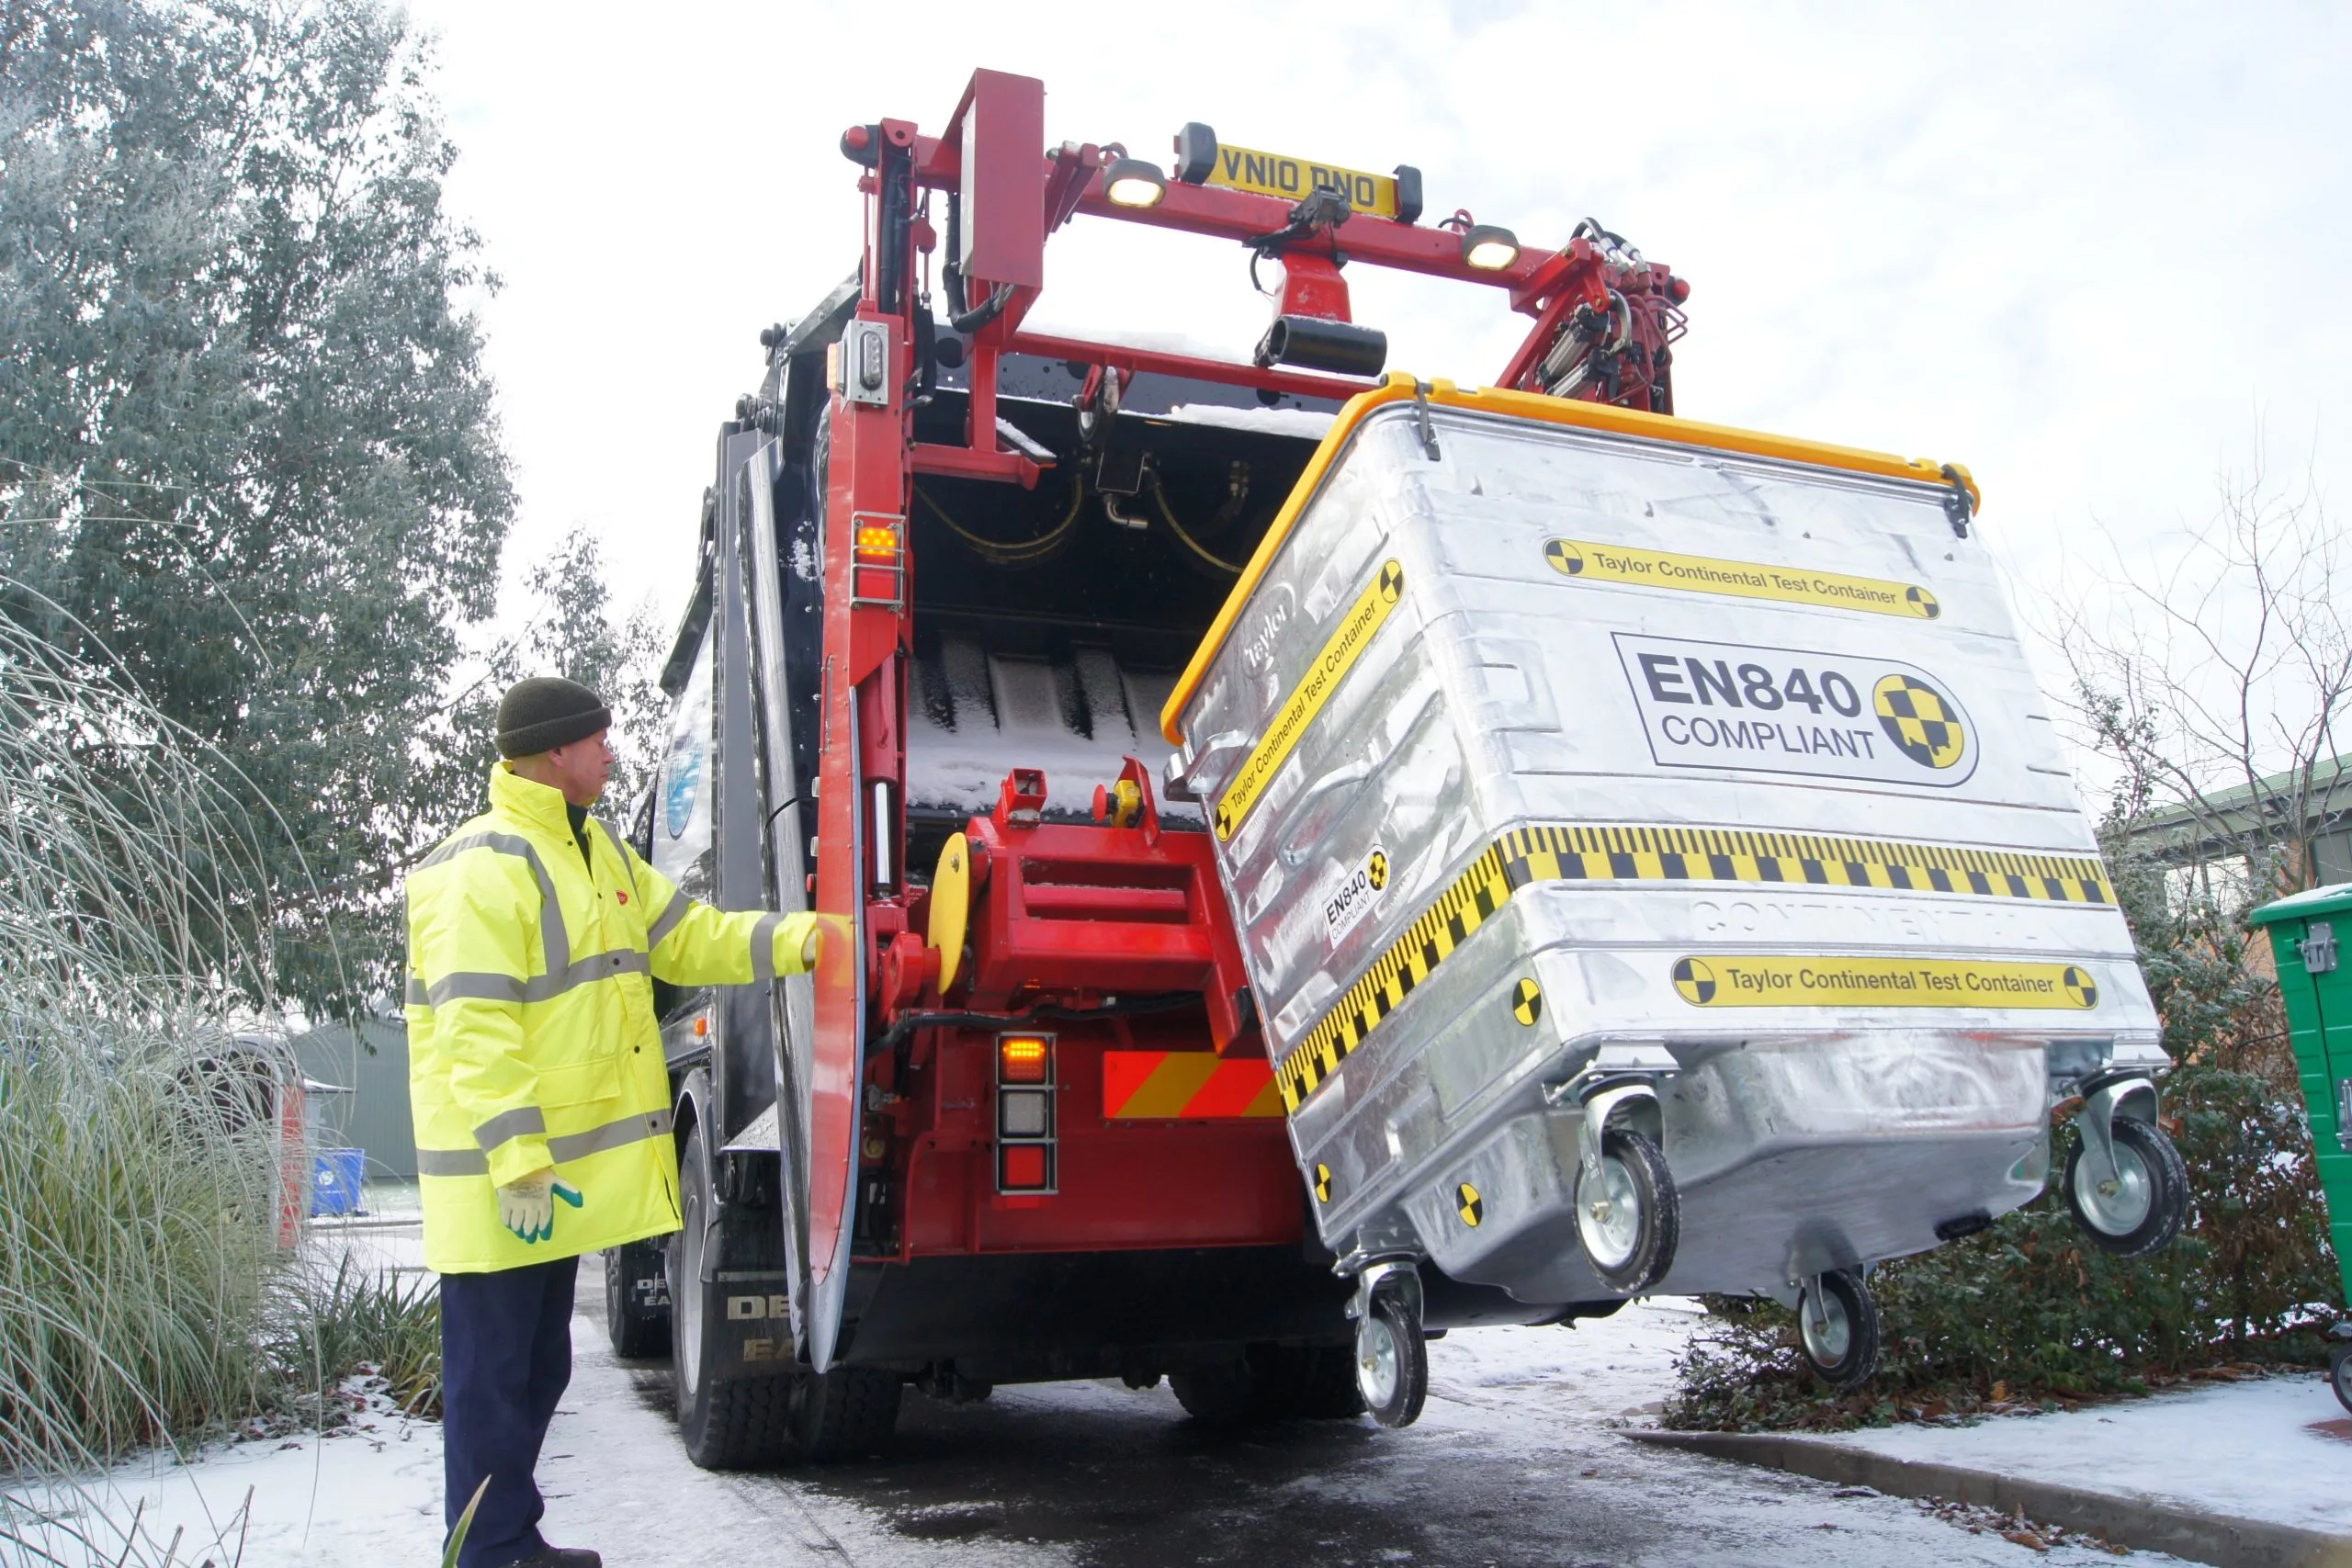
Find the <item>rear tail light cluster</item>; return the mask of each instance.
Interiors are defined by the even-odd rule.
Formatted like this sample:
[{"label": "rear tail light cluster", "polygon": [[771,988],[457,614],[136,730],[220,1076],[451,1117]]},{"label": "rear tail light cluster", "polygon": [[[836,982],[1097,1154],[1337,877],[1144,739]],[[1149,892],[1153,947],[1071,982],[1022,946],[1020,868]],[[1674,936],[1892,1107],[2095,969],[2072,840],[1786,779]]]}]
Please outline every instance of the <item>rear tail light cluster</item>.
[{"label": "rear tail light cluster", "polygon": [[1056,1191],[1054,1040],[1051,1035],[1011,1034],[999,1037],[997,1055],[998,1191],[1010,1194],[1042,1194]]}]

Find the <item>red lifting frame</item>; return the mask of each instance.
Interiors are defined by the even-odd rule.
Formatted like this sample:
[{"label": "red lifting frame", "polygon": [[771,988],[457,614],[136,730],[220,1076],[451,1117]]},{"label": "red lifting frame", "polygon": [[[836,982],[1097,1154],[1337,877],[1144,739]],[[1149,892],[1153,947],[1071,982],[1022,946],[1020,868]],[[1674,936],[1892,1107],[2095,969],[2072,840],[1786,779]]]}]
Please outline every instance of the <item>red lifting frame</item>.
[{"label": "red lifting frame", "polygon": [[[1288,222],[1293,205],[1281,197],[1167,179],[1163,199],[1146,209],[1115,204],[1104,193],[1111,153],[1096,144],[1064,143],[1050,154],[1025,151],[1042,145],[1043,84],[1035,78],[977,71],[942,136],[922,136],[907,122],[883,122],[895,136],[909,134],[914,182],[922,189],[964,191],[964,221],[981,230],[968,238],[967,276],[980,299],[993,285],[1010,286],[1009,302],[974,338],[969,373],[970,446],[962,449],[923,443],[913,449],[915,471],[1002,479],[1035,487],[1038,466],[1022,455],[995,450],[996,367],[1002,355],[1017,353],[1342,400],[1378,383],[1025,333],[1019,327],[1042,288],[1042,253],[1046,239],[1074,215],[1104,218],[1239,243],[1281,231]],[[1560,252],[1524,246],[1510,266],[1489,270],[1468,265],[1458,232],[1357,213],[1340,227],[1284,243],[1285,252],[1326,265],[1340,259],[1503,288],[1512,308],[1538,319],[1498,384],[1517,386],[1578,303],[1607,310],[1609,299],[1602,256],[1580,238]],[[1031,212],[1037,214],[1035,244],[1026,242]]]}]

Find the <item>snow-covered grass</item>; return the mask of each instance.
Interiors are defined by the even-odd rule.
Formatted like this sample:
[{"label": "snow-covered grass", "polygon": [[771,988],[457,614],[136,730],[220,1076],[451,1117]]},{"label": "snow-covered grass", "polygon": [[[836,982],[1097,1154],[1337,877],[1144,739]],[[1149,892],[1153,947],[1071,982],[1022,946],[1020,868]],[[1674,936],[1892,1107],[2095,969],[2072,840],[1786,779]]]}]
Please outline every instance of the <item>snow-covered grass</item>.
[{"label": "snow-covered grass", "polygon": [[300,1150],[280,1147],[276,1087],[293,1066],[268,1037],[239,1030],[270,1012],[273,990],[262,841],[275,828],[232,770],[105,670],[61,650],[13,617],[0,617],[0,1562],[147,1567],[223,1559],[232,1505],[205,1531],[154,1529],[152,1517],[92,1480],[113,1457],[149,1445],[164,1456],[207,1434],[323,1426],[341,1413],[332,1388],[355,1361],[388,1364],[403,1398],[429,1404],[438,1374],[430,1290],[388,1283],[377,1269],[317,1269],[279,1245],[280,1201]]},{"label": "snow-covered grass", "polygon": [[0,617],[0,1472],[75,1467],[166,1432],[252,1407],[264,1379],[261,1335],[274,1261],[278,1174],[263,1061],[232,1033],[227,1020],[269,993],[265,917],[246,901],[260,882],[254,826],[232,788],[132,692]]}]

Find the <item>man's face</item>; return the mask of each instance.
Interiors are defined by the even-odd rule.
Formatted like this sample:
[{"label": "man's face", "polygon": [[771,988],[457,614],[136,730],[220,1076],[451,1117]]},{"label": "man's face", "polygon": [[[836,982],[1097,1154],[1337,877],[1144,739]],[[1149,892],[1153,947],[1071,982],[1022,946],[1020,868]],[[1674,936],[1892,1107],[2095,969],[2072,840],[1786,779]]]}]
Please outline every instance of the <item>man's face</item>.
[{"label": "man's face", "polygon": [[570,804],[584,807],[594,806],[600,798],[617,756],[608,742],[609,730],[603,730],[570,745],[550,750],[547,755],[555,776],[549,782],[560,789]]}]

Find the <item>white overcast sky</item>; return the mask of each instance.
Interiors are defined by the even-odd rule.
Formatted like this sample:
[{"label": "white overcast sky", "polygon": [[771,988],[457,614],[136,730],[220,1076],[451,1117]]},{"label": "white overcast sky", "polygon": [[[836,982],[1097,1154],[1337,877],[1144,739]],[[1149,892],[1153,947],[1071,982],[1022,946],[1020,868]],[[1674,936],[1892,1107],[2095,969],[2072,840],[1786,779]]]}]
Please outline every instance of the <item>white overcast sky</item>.
[{"label": "white overcast sky", "polygon": [[[2320,4],[1855,6],[1343,3],[1225,5],[525,4],[518,0],[410,0],[412,19],[439,36],[437,85],[460,155],[447,194],[504,284],[481,308],[524,504],[508,574],[578,524],[604,538],[623,598],[680,607],[717,424],[760,372],[759,328],[802,314],[855,263],[861,211],[840,130],[889,116],[937,130],[976,65],[1042,77],[1048,141],[1118,141],[1163,163],[1175,128],[1200,118],[1228,141],[1370,168],[1420,166],[1432,218],[1460,207],[1550,245],[1591,213],[1691,280],[1690,332],[1677,358],[1677,402],[1687,416],[1970,464],[1986,492],[1985,531],[2028,596],[2109,530],[2137,545],[2211,512],[2216,470],[2245,465],[2261,436],[2274,467],[2336,473],[2352,442],[2352,11]],[[1182,332],[1246,351],[1265,320],[1238,247],[1081,220],[1052,240],[1038,322]],[[1389,332],[1391,367],[1479,385],[1495,376],[1525,324],[1491,291],[1351,268],[1358,318]]]}]

